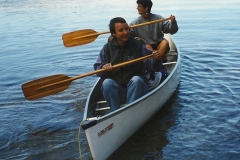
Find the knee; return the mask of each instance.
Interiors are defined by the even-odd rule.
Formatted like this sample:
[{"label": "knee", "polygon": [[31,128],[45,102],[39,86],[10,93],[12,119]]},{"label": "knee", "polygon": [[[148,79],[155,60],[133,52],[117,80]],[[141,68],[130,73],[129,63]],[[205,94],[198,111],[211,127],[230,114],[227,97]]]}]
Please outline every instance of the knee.
[{"label": "knee", "polygon": [[168,40],[164,39],[163,41],[162,39],[163,46],[168,47],[169,45],[169,44]]},{"label": "knee", "polygon": [[138,86],[138,85],[142,86],[142,85],[146,84],[144,80],[139,76],[135,76],[131,78],[133,79],[130,80],[129,87],[131,85]]},{"label": "knee", "polygon": [[158,50],[162,50],[161,49],[166,51],[170,51],[168,50],[170,49],[168,40],[164,39],[165,40],[162,40],[160,44],[158,46]]},{"label": "knee", "polygon": [[110,87],[111,89],[114,84],[114,81],[111,79],[105,79],[102,84],[102,89],[104,90],[108,90]]}]

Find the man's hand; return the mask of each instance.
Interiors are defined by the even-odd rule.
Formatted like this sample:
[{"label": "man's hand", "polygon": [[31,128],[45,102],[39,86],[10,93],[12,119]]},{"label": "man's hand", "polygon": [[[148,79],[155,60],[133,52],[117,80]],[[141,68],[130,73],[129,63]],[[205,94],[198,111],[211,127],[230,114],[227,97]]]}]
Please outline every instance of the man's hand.
[{"label": "man's hand", "polygon": [[111,71],[113,67],[112,67],[111,63],[106,63],[108,64],[105,64],[102,68],[106,70],[107,71]]}]

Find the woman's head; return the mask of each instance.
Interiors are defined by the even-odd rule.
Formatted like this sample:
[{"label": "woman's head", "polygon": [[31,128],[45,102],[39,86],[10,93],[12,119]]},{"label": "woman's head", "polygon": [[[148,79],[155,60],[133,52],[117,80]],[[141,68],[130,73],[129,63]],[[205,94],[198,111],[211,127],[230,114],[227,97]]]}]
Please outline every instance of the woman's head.
[{"label": "woman's head", "polygon": [[139,5],[141,5],[145,8],[147,8],[147,12],[150,13],[151,13],[151,9],[153,4],[151,0],[138,0],[135,2]]}]

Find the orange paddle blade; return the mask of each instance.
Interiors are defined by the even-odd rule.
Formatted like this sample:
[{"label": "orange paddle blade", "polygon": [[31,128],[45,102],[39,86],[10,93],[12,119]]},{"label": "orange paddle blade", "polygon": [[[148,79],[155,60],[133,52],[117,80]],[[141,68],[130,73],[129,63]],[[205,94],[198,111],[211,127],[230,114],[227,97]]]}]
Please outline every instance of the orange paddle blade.
[{"label": "orange paddle blade", "polygon": [[110,31],[102,32],[99,33],[91,29],[83,29],[85,30],[80,30],[76,31],[63,34],[62,37],[63,43],[65,47],[71,47],[81,45],[87,44],[94,41],[100,34],[110,33],[108,32]]}]

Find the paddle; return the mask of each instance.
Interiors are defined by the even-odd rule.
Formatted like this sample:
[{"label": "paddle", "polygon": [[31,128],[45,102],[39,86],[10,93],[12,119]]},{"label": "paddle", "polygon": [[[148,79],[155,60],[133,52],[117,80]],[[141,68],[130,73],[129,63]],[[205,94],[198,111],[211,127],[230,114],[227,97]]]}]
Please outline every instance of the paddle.
[{"label": "paddle", "polygon": [[[105,71],[105,69],[100,69],[98,70],[97,70],[87,73],[74,77],[69,77],[65,75],[62,74],[54,75],[38,79],[28,82],[22,85],[22,90],[26,99],[29,100],[33,100],[48,96],[54,94],[61,92],[68,88],[72,81],[78,79],[95,74],[100,73]],[[113,69],[116,68],[124,66],[130,64],[142,61],[152,57],[153,55],[151,54],[146,56],[132,60],[121,63],[113,66]]]},{"label": "paddle", "polygon": [[[97,32],[91,29],[83,29],[85,30],[80,30],[67,33],[63,34],[62,37],[63,43],[65,47],[71,47],[75,46],[82,45],[92,42],[100,35],[103,34],[110,33],[110,31],[101,32]],[[139,24],[131,26],[130,27],[130,28],[134,28],[142,26],[151,24],[166,21],[171,19],[169,18],[165,18],[167,19],[161,19],[152,21]]]}]

